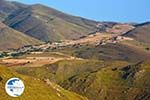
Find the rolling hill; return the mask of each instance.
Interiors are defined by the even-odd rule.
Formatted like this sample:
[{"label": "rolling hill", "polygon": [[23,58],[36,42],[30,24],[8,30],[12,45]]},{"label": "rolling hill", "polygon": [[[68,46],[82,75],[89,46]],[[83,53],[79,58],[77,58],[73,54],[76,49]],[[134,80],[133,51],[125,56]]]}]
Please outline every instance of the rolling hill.
[{"label": "rolling hill", "polygon": [[121,43],[112,44],[114,43],[109,43],[105,45],[97,45],[99,46],[91,45],[80,45],[68,46],[60,48],[58,48],[51,51],[55,51],[60,52],[67,54],[81,58],[88,59],[94,59],[99,60],[110,61],[114,60],[112,61],[118,60],[132,62],[136,62],[148,59],[150,59],[150,55],[149,52],[145,52],[144,50],[140,50],[139,48],[133,46],[129,46]]},{"label": "rolling hill", "polygon": [[4,24],[0,22],[0,50],[6,50],[12,48],[17,48],[21,47],[25,45],[32,45],[39,44],[40,42],[39,40],[35,39],[24,34],[15,30],[10,28]]},{"label": "rolling hill", "polygon": [[150,90],[149,77],[150,71],[149,66],[150,62],[149,60],[136,63],[132,64],[122,61],[113,61],[109,62],[105,61],[89,60],[82,60],[80,61],[76,60],[68,61],[65,60],[54,63],[55,64],[46,65],[42,67],[14,67],[9,69],[14,70],[21,74],[22,74],[42,79],[42,80],[47,79],[51,80],[53,82],[57,83],[66,89],[80,94],[86,96],[90,100],[142,100],[149,100],[150,94]]},{"label": "rolling hill", "polygon": [[149,100],[150,98],[150,82],[149,78],[150,74],[150,70],[149,65],[150,65],[150,61],[144,61],[146,62],[141,62],[131,65],[119,67],[112,66],[114,67],[108,66],[110,67],[103,68],[99,70],[88,73],[84,73],[77,75],[74,76],[65,81],[62,85],[65,88],[81,94],[86,96],[91,100]]},{"label": "rolling hill", "polygon": [[[150,22],[139,24],[135,24],[111,22],[99,22],[76,16],[73,16],[49,7],[39,4],[28,5],[6,0],[0,0],[0,95],[0,100],[89,100],[150,100],[150,29]],[[4,84],[10,77],[19,77],[24,81],[26,89],[23,95],[17,98],[11,98],[5,93]]]},{"label": "rolling hill", "polygon": [[11,69],[13,69],[19,73],[22,74],[31,76],[36,77],[42,79],[50,79],[50,80],[59,84],[71,77],[75,75],[79,74],[83,72],[95,71],[95,70],[100,68],[103,67],[104,67],[104,63],[102,61],[88,60],[60,60],[62,61],[58,61],[55,63],[51,64],[47,64],[43,66],[35,67],[25,67],[19,68],[21,67],[15,67],[15,66]]}]

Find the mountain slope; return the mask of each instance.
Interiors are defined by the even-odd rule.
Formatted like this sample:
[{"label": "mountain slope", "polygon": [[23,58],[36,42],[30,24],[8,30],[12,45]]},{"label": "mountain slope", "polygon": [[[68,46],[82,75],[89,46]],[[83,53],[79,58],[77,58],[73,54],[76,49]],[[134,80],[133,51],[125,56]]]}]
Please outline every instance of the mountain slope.
[{"label": "mountain slope", "polygon": [[[0,95],[0,100],[87,100],[86,98],[72,92],[70,92],[53,83],[49,82],[46,83],[38,79],[32,77],[28,77],[23,75],[18,74],[15,72],[9,70],[5,67],[4,66],[0,66],[0,91],[1,97]],[[6,94],[4,86],[6,82],[9,78],[13,78],[11,77],[19,77],[22,81],[23,79],[23,81],[25,85],[25,90],[23,94],[22,96],[21,94],[21,96],[17,98],[13,98],[9,96]]]},{"label": "mountain slope", "polygon": [[140,42],[149,43],[150,43],[150,23],[148,22],[145,23],[136,25],[136,28],[133,30],[132,30],[125,34],[125,36],[131,37]]},{"label": "mountain slope", "polygon": [[144,61],[146,62],[141,62],[133,65],[123,66],[124,67],[109,66],[93,72],[88,73],[84,73],[79,75],[74,76],[67,80],[62,84],[64,88],[68,89],[86,96],[91,100],[149,100],[150,96],[150,83],[149,79],[150,73],[150,61]]},{"label": "mountain slope", "polygon": [[23,33],[17,31],[8,27],[4,24],[0,22],[0,50],[5,50],[11,48],[18,48],[25,45],[37,44],[41,42],[40,41],[35,39],[23,34]]},{"label": "mountain slope", "polygon": [[63,82],[63,81],[68,79],[68,78],[81,73],[84,72],[95,71],[95,70],[100,68],[104,66],[104,63],[102,61],[88,60],[63,60],[61,61],[57,61],[56,63],[52,64],[45,65],[41,67],[40,66],[38,67],[13,67],[18,73],[27,75],[40,78],[40,79],[44,79],[47,78],[54,82],[59,83],[59,84]]},{"label": "mountain slope", "polygon": [[56,49],[52,50],[53,51],[61,52],[64,53],[75,56],[80,58],[89,59],[105,60],[106,61],[118,60],[131,62],[135,62],[147,59],[150,59],[150,55],[149,53],[132,46],[125,45],[121,43],[115,43],[117,44],[109,43],[105,45],[97,45],[99,46],[91,45],[81,45],[69,46]]},{"label": "mountain slope", "polygon": [[150,61],[148,60],[146,61],[133,64],[130,64],[126,62],[117,61],[109,62],[98,61],[90,60],[92,61],[86,60],[82,60],[80,61],[74,60],[70,61],[60,61],[53,64],[48,65],[41,67],[17,67],[13,69],[17,71],[18,73],[35,77],[42,79],[48,79],[54,82],[58,83],[65,88],[65,89],[70,90],[85,96],[90,100],[149,100],[150,94],[150,83],[148,79],[150,78],[150,68],[149,70],[150,65]]},{"label": "mountain slope", "polygon": [[78,17],[76,17],[69,15],[48,7],[38,4],[36,5],[32,5],[24,9],[20,10],[18,10],[10,15],[8,16],[10,17],[6,18],[5,23],[9,26],[24,33],[28,35],[36,38],[40,40],[47,41],[56,41],[66,39],[76,39],[82,36],[86,35],[91,32],[94,32],[96,29],[97,22],[93,21]]},{"label": "mountain slope", "polygon": [[11,2],[4,0],[0,0],[0,21],[4,20],[8,15],[15,11],[26,7],[26,5],[15,2]]}]

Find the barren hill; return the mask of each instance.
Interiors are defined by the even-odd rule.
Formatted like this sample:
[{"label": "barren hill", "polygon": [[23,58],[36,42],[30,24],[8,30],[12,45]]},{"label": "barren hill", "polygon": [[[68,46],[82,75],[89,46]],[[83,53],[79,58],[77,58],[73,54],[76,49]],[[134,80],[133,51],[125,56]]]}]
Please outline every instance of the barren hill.
[{"label": "barren hill", "polygon": [[36,39],[30,37],[22,33],[8,27],[4,24],[2,23],[0,23],[0,50],[5,50],[11,48],[18,48],[25,45],[34,45],[40,43],[40,41]]},{"label": "barren hill", "polygon": [[0,0],[0,21],[5,19],[8,15],[15,11],[26,7],[27,5],[22,4],[17,2],[11,2],[4,0]]},{"label": "barren hill", "polygon": [[96,29],[97,22],[79,17],[72,16],[61,12],[51,8],[38,4],[35,5],[32,5],[26,8],[21,10],[17,10],[17,11],[11,14],[10,14],[8,18],[6,18],[5,23],[9,26],[28,35],[43,41],[56,41],[66,39],[76,39],[82,36],[86,35],[91,32],[95,31]]},{"label": "barren hill", "polygon": [[144,23],[136,25],[136,28],[133,30],[132,30],[125,34],[125,36],[131,37],[137,40],[138,41],[146,43],[150,43],[150,23],[149,22],[145,22],[147,23]]}]

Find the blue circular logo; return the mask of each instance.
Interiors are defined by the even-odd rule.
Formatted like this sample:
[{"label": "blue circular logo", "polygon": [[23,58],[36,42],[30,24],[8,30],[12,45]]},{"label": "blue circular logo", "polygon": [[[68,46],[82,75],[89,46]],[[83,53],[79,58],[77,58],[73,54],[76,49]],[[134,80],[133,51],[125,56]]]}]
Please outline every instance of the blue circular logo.
[{"label": "blue circular logo", "polygon": [[18,78],[12,78],[8,80],[5,85],[5,89],[8,95],[12,97],[19,97],[24,91],[25,87],[23,81]]}]

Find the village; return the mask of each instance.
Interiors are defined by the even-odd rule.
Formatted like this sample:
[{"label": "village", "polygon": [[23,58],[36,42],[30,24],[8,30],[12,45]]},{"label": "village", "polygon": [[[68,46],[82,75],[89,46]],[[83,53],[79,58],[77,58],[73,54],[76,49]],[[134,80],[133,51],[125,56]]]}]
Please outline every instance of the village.
[{"label": "village", "polygon": [[0,58],[9,58],[19,56],[25,54],[36,52],[44,52],[55,49],[69,46],[73,46],[78,45],[78,46],[90,44],[88,45],[94,45],[96,46],[101,45],[105,45],[109,43],[114,43],[112,44],[118,43],[122,41],[126,41],[127,40],[131,41],[134,39],[127,37],[125,37],[117,34],[113,34],[103,33],[97,32],[94,34],[92,34],[86,37],[78,39],[79,40],[64,40],[57,42],[49,42],[38,45],[33,45],[35,46],[29,45],[27,45],[23,47],[16,49],[10,50],[10,53],[9,51],[3,52],[0,53]]},{"label": "village", "polygon": [[29,54],[35,52],[44,52],[59,48],[61,48],[69,46],[76,46],[89,45],[93,45],[97,46],[101,45],[105,45],[109,43],[116,44],[114,43],[118,43],[122,41],[132,41],[133,39],[129,37],[124,36],[127,32],[135,28],[131,25],[127,24],[118,24],[110,26],[106,26],[108,25],[104,23],[103,24],[99,23],[96,25],[97,29],[95,32],[90,33],[86,36],[80,37],[79,39],[71,40],[61,40],[53,42],[44,42],[40,44],[36,45],[26,45],[17,49],[10,49],[6,51],[0,52],[0,58],[7,58],[16,57],[25,54]]}]

